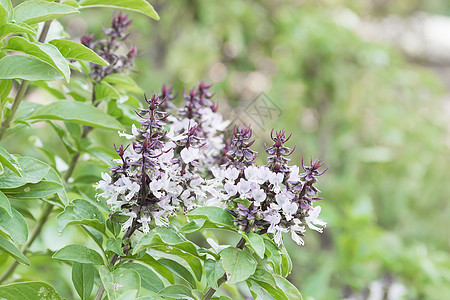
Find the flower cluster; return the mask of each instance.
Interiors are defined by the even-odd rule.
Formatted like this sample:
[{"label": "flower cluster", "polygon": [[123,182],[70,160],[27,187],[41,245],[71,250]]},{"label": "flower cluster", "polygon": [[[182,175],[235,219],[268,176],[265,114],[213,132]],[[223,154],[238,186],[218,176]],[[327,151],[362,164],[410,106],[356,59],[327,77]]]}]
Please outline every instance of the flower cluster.
[{"label": "flower cluster", "polygon": [[99,82],[109,74],[121,72],[129,69],[134,66],[134,60],[137,55],[137,49],[133,46],[129,49],[125,55],[118,54],[121,44],[128,38],[127,29],[132,24],[132,19],[128,19],[128,15],[123,15],[121,11],[117,15],[113,15],[111,27],[109,28],[104,28],[103,31],[108,38],[96,41],[94,39],[94,35],[86,34],[81,39],[82,44],[92,49],[100,56],[108,62],[108,66],[103,66],[91,63],[92,70],[90,74],[91,78],[97,82]]},{"label": "flower cluster", "polygon": [[[195,127],[199,138],[203,141],[203,146],[199,149],[197,158],[199,162],[199,168],[200,172],[205,172],[221,158],[221,151],[225,146],[223,132],[231,122],[222,120],[222,115],[217,112],[218,106],[209,100],[214,96],[209,90],[212,86],[200,81],[197,87],[193,89],[188,93],[184,92],[183,97],[186,103],[174,113],[169,119],[171,127],[178,134],[189,129]],[[169,99],[173,99],[172,95]]]},{"label": "flower cluster", "polygon": [[318,177],[328,170],[319,171],[324,163],[319,160],[311,160],[309,165],[305,165],[302,158],[302,173],[299,166],[289,165],[290,157],[294,151],[286,145],[292,135],[287,136],[284,130],[271,132],[272,146],[265,145],[265,150],[268,155],[267,164],[258,166],[255,162],[258,153],[250,148],[254,143],[251,127],[237,126],[230,141],[224,142],[222,131],[228,125],[217,112],[217,107],[211,101],[210,85],[200,82],[196,88],[182,94],[186,102],[179,110],[170,102],[176,98],[171,87],[163,86],[161,94],[154,94],[151,99],[146,99],[147,107],[136,112],[140,119],[140,129],[133,125],[132,134],[118,133],[133,141],[132,145],[124,148],[122,145],[116,150],[119,156],[118,165],[110,168],[110,174],[103,174],[97,188],[103,191],[97,197],[104,197],[114,213],[130,216],[123,226],[123,230],[132,226],[142,227],[142,232],[148,232],[150,223],[154,226],[168,225],[169,217],[176,214],[182,207],[185,212],[201,205],[222,207],[234,216],[236,225],[242,232],[255,232],[259,234],[268,234],[279,246],[282,242],[282,233],[290,233],[293,240],[299,244],[304,244],[303,237],[307,228],[321,232],[327,223],[318,218],[321,210],[321,206],[314,206],[320,192],[315,186]]},{"label": "flower cluster", "polygon": [[[157,226],[168,225],[169,217],[175,214],[182,207],[186,210],[192,209],[195,205],[195,200],[206,196],[202,185],[203,180],[195,171],[195,167],[198,163],[195,159],[199,145],[199,139],[196,135],[197,128],[194,126],[175,136],[173,130],[165,131],[166,123],[169,115],[159,109],[164,103],[156,93],[149,99],[145,96],[147,107],[136,112],[140,119],[141,127],[132,126],[132,135],[121,133],[121,135],[133,140],[131,147],[121,145],[116,151],[120,159],[115,161],[119,164],[110,168],[110,174],[102,174],[102,180],[97,183],[96,188],[104,191],[96,196],[100,198],[104,198],[114,214],[125,215],[129,217],[123,225],[123,231],[132,226],[142,228],[143,233],[149,233],[150,225]],[[181,150],[176,154],[176,149]]]},{"label": "flower cluster", "polygon": [[252,163],[257,154],[249,148],[254,142],[248,140],[252,137],[250,127],[240,127],[235,129],[228,153],[228,163],[220,167],[213,168],[215,190],[211,194],[216,201],[206,202],[210,205],[220,205],[225,208],[235,217],[235,221],[241,231],[248,232],[252,231],[262,234],[267,233],[271,234],[277,244],[282,244],[282,232],[290,232],[293,240],[298,244],[304,245],[303,237],[306,227],[321,232],[327,223],[317,218],[322,208],[318,206],[313,206],[314,202],[322,198],[317,197],[319,191],[314,185],[318,176],[322,175],[326,170],[319,172],[322,162],[318,160],[311,161],[310,166],[305,166],[302,160],[302,166],[304,173],[299,174],[299,166],[288,166],[289,156],[295,151],[284,145],[291,136],[286,137],[284,129],[271,135],[273,146],[264,148],[269,155],[267,165],[257,166]]}]

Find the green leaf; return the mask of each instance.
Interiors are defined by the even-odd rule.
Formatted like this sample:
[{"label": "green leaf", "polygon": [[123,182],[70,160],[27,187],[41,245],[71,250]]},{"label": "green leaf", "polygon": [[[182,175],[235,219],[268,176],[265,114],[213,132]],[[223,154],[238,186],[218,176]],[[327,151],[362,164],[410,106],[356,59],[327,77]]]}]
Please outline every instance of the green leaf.
[{"label": "green leaf", "polygon": [[123,126],[116,120],[99,109],[94,107],[90,104],[67,100],[60,100],[38,108],[28,119],[62,120],[69,121],[84,125],[106,129],[123,130]]},{"label": "green leaf", "polygon": [[107,76],[101,81],[111,83],[120,88],[139,94],[143,94],[144,92],[131,77],[123,75],[118,73],[114,73]]},{"label": "green leaf", "polygon": [[144,254],[144,256],[139,259],[142,262],[152,267],[157,273],[161,275],[169,281],[169,283],[174,284],[174,277],[172,271],[148,254]]},{"label": "green leaf", "polygon": [[266,247],[265,255],[267,256],[267,260],[270,261],[274,271],[278,274],[281,274],[281,268],[282,260],[281,256],[277,247],[272,241],[265,239],[264,238],[264,242]]},{"label": "green leaf", "polygon": [[259,257],[263,259],[264,257],[265,250],[265,246],[263,238],[258,234],[251,232],[243,236],[249,244]]},{"label": "green leaf", "polygon": [[83,230],[88,234],[104,253],[103,246],[103,235],[95,229],[88,227],[82,225]]},{"label": "green leaf", "polygon": [[293,265],[292,266],[292,261],[288,253],[284,247],[283,246],[283,251],[281,252],[282,264],[282,274],[285,278],[286,277],[291,273]]},{"label": "green leaf", "polygon": [[197,278],[200,282],[202,275],[202,266],[199,257],[201,257],[197,250],[197,248],[192,242],[188,241],[171,229],[158,227],[154,229],[140,240],[135,246],[133,250],[133,255],[144,249],[151,248],[178,256],[183,259],[189,264]]},{"label": "green leaf", "polygon": [[169,245],[173,248],[177,248],[191,254],[195,256],[199,256],[196,246],[194,244],[175,232],[174,230],[168,228],[158,227],[147,234],[140,239],[135,246],[133,250],[133,255],[140,251],[147,248],[155,246],[165,246]]},{"label": "green leaf", "polygon": [[60,294],[57,293],[54,288],[45,282],[34,281],[32,282],[26,282],[14,283],[6,285],[0,286],[0,298],[5,299],[37,300],[47,299],[56,300],[61,300],[63,299]]},{"label": "green leaf", "polygon": [[168,253],[169,254],[177,256],[182,259],[186,261],[192,270],[196,277],[198,281],[202,281],[201,280],[203,274],[202,267],[202,263],[200,259],[193,255],[189,253],[184,252],[177,248],[171,247],[173,246],[165,245],[167,246],[152,247],[157,250]]},{"label": "green leaf", "polygon": [[200,207],[188,213],[188,217],[192,219],[206,218],[206,219],[219,226],[234,227],[234,217],[230,213],[223,209],[218,207],[210,207]]},{"label": "green leaf", "polygon": [[4,210],[0,210],[0,230],[7,234],[13,241],[19,244],[25,244],[28,238],[28,229],[27,224],[22,215],[15,209],[11,207],[12,217]]},{"label": "green leaf", "polygon": [[93,250],[84,246],[78,245],[68,245],[53,254],[52,258],[63,260],[89,264],[90,263],[102,265],[104,263],[103,259],[100,254]]},{"label": "green leaf", "polygon": [[47,63],[52,66],[56,69],[63,75],[67,82],[70,80],[70,69],[68,64],[66,60],[63,55],[59,52],[58,48],[53,45],[46,43],[34,42],[30,42],[26,39],[18,36],[14,36],[9,38],[6,46],[7,50],[13,50],[22,52],[39,59]]},{"label": "green leaf", "polygon": [[4,79],[0,80],[0,109],[1,111],[8,100],[8,97],[12,87],[12,80],[10,79]]},{"label": "green leaf", "polygon": [[151,270],[147,267],[141,264],[135,263],[126,263],[122,265],[120,265],[120,268],[131,269],[135,270],[140,276],[141,280],[141,284],[143,288],[156,292],[160,291],[164,288],[164,284],[162,280]]},{"label": "green leaf", "polygon": [[164,259],[160,259],[157,261],[166,267],[170,270],[177,276],[183,279],[187,282],[193,287],[195,287],[195,280],[191,272],[182,265],[175,261],[170,259],[168,259],[162,258]]},{"label": "green leaf", "polygon": [[284,292],[289,300],[303,300],[301,293],[298,290],[295,286],[286,279],[279,275],[275,274],[273,275],[276,281],[277,286]]},{"label": "green leaf", "polygon": [[206,278],[209,286],[217,290],[218,288],[217,282],[219,278],[221,278],[225,273],[225,272],[222,266],[222,262],[221,260],[217,261],[217,262],[211,259],[207,259],[204,263],[204,266]]},{"label": "green leaf", "polygon": [[[64,184],[61,178],[56,170],[52,168],[50,168],[49,172],[45,175],[44,179],[48,181],[55,182],[63,186]],[[60,199],[59,204],[63,209],[67,204],[68,206],[68,198],[66,192],[64,188],[57,192],[58,198]]]},{"label": "green leaf", "polygon": [[22,171],[22,177],[18,176],[9,169],[5,169],[5,173],[0,176],[0,189],[9,189],[19,187],[24,185],[28,183],[36,183],[42,180],[47,173],[50,169],[50,166],[34,158],[25,156],[23,157],[18,157],[16,160],[18,165]]},{"label": "green leaf", "polygon": [[111,273],[106,266],[101,266],[99,270],[100,278],[104,286],[106,292],[110,300],[119,299],[123,299],[123,295],[128,292],[134,290],[139,294],[141,284],[141,280],[139,274],[135,270],[131,269],[118,268]]},{"label": "green leaf", "polygon": [[83,199],[74,199],[71,204],[65,207],[64,211],[57,216],[58,232],[60,235],[66,227],[70,225],[86,225],[91,227],[101,232],[105,233],[105,220],[103,215],[97,207],[87,201]]},{"label": "green leaf", "polygon": [[13,217],[11,207],[11,205],[8,199],[4,193],[0,191],[0,208],[1,208],[11,217]]},{"label": "green leaf", "polygon": [[64,189],[62,185],[58,183],[50,181],[43,180],[37,183],[29,183],[23,186],[12,189],[2,189],[5,194],[13,196],[15,198],[32,199],[41,198],[52,195]]},{"label": "green leaf", "polygon": [[5,149],[0,147],[0,163],[7,167],[19,176],[22,177],[21,169],[16,160],[16,159],[11,156]]},{"label": "green leaf", "polygon": [[62,78],[60,72],[50,65],[38,59],[31,57],[20,55],[9,55],[0,59],[0,79],[21,79],[31,81],[43,80],[48,81],[56,80]]},{"label": "green leaf", "polygon": [[205,225],[206,222],[213,224],[205,219],[194,219],[180,228],[179,231],[181,233],[191,233],[196,232],[202,229],[203,228],[208,228]]},{"label": "green leaf", "polygon": [[169,297],[175,299],[180,299],[195,300],[192,295],[190,289],[185,286],[181,285],[172,285],[167,287],[158,293],[160,295],[164,297]]},{"label": "green leaf", "polygon": [[88,299],[91,294],[93,288],[96,269],[92,264],[85,264],[74,262],[72,268],[72,281],[76,290],[78,294],[82,300]]},{"label": "green leaf", "polygon": [[11,0],[0,0],[0,24],[6,23],[10,18],[12,15],[12,11],[13,13],[12,7]]},{"label": "green leaf", "polygon": [[78,3],[83,7],[95,6],[106,7],[110,6],[114,7],[126,9],[138,12],[146,15],[156,20],[159,20],[159,16],[152,6],[147,1],[143,0],[82,0]]},{"label": "green leaf", "polygon": [[14,8],[14,18],[17,23],[22,22],[29,24],[35,24],[37,23],[55,19],[71,14],[78,13],[78,11],[76,8],[66,5],[57,3],[53,1],[49,2],[44,0],[33,0],[29,1],[25,1]]},{"label": "green leaf", "polygon": [[73,59],[86,61],[90,62],[104,66],[108,66],[108,63],[102,58],[89,48],[79,43],[69,40],[55,39],[48,42],[55,46],[66,59]]},{"label": "green leaf", "polygon": [[14,244],[7,240],[2,236],[0,234],[0,250],[1,250],[7,253],[13,257],[18,262],[26,265],[30,265],[29,261],[23,254]]},{"label": "green leaf", "polygon": [[282,290],[278,287],[274,278],[269,272],[261,268],[257,268],[256,272],[255,273],[251,278],[252,279],[260,286],[265,290],[273,297],[278,300],[289,300],[292,298],[288,298]]},{"label": "green leaf", "polygon": [[106,244],[106,251],[110,251],[120,256],[125,256],[125,254],[123,253],[122,244],[122,239],[108,238]]},{"label": "green leaf", "polygon": [[109,84],[103,81],[99,84],[95,84],[95,91],[96,99],[97,101],[113,99],[119,99],[120,95],[118,91],[113,87]]},{"label": "green leaf", "polygon": [[2,40],[6,37],[11,34],[27,34],[32,36],[33,37],[37,36],[37,32],[32,27],[25,23],[13,24],[15,23],[7,23],[1,26],[0,27],[0,41]]},{"label": "green leaf", "polygon": [[254,300],[261,300],[270,299],[272,300],[273,298],[266,293],[258,283],[251,279],[247,279],[246,282],[249,289],[251,293]]},{"label": "green leaf", "polygon": [[223,267],[227,274],[228,279],[227,283],[232,284],[244,281],[249,277],[254,274],[257,264],[256,260],[252,256],[251,254],[246,251],[235,248],[230,248],[223,249],[220,254],[222,261]]}]

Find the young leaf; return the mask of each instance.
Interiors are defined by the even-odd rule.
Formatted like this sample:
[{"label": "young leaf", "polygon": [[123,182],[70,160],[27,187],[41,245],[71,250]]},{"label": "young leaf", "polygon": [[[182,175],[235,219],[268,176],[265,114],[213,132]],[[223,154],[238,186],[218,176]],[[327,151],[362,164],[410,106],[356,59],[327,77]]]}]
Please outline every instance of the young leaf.
[{"label": "young leaf", "polygon": [[279,275],[275,274],[273,275],[276,281],[277,286],[284,292],[289,300],[293,299],[298,300],[303,300],[301,293],[298,290],[295,286],[286,279]]},{"label": "young leaf", "polygon": [[182,251],[177,248],[173,248],[172,246],[160,246],[158,247],[153,247],[157,250],[173,255],[177,256],[182,259],[186,261],[192,270],[194,274],[198,281],[202,281],[201,280],[203,274],[202,269],[202,263],[200,259],[193,255]]},{"label": "young leaf", "polygon": [[21,79],[31,81],[43,80],[48,81],[56,80],[62,78],[62,76],[60,72],[50,65],[38,59],[31,57],[20,55],[9,55],[0,59],[0,79]]},{"label": "young leaf", "polygon": [[160,295],[164,297],[167,297],[175,299],[180,299],[195,300],[192,295],[190,289],[185,286],[181,285],[172,285],[167,287],[158,293]]},{"label": "young leaf", "polygon": [[153,230],[138,241],[133,250],[133,255],[140,251],[146,248],[154,246],[161,246],[165,247],[170,244],[171,248],[176,248],[184,251],[198,257],[199,255],[196,246],[192,242],[188,241],[184,238],[179,235],[173,230],[168,228],[158,227]]},{"label": "young leaf", "polygon": [[107,83],[103,81],[99,84],[95,84],[95,93],[97,101],[104,100],[114,99],[118,99],[120,98],[120,94],[119,93],[114,87]]},{"label": "young leaf", "polygon": [[67,82],[70,80],[70,69],[66,60],[64,57],[55,46],[47,43],[34,42],[30,42],[26,39],[18,36],[14,36],[9,38],[6,46],[7,50],[13,50],[22,52],[39,59],[47,63],[52,66],[60,72],[64,77]]},{"label": "young leaf", "polygon": [[90,62],[104,66],[108,66],[108,63],[102,58],[89,48],[79,43],[69,40],[55,39],[48,42],[55,46],[66,59],[73,59],[86,61]]},{"label": "young leaf", "polygon": [[12,23],[7,23],[1,26],[0,27],[0,41],[4,39],[6,37],[11,34],[17,34],[21,33],[24,34],[28,34],[34,37],[38,34],[37,33],[35,29],[25,23],[16,24]]},{"label": "young leaf", "polygon": [[76,13],[79,11],[75,8],[67,5],[57,3],[53,1],[49,2],[44,0],[32,0],[23,2],[14,8],[14,18],[17,23],[22,22],[29,24],[34,24],[45,21],[60,18],[60,17]]},{"label": "young leaf", "polygon": [[246,282],[249,289],[251,293],[254,300],[263,300],[268,299],[268,298],[272,300],[273,298],[266,293],[258,283],[251,279],[247,279]]},{"label": "young leaf", "polygon": [[281,254],[282,262],[282,274],[285,278],[286,277],[291,273],[293,265],[292,266],[292,261],[288,253],[284,247],[283,246],[283,250]]},{"label": "young leaf", "polygon": [[114,73],[105,77],[102,82],[106,82],[111,83],[120,88],[122,88],[128,91],[140,94],[144,93],[144,92],[132,78],[118,73]]},{"label": "young leaf", "polygon": [[274,271],[278,274],[281,274],[281,269],[282,259],[277,247],[276,246],[272,241],[265,239],[264,238],[264,242],[266,247],[265,255],[267,256],[267,260],[270,261]]},{"label": "young leaf", "polygon": [[0,191],[0,208],[3,209],[10,217],[14,216],[12,214],[11,205],[8,199],[4,193]]},{"label": "young leaf", "polygon": [[218,289],[217,280],[220,278],[225,274],[225,272],[222,266],[222,261],[217,261],[217,262],[211,259],[207,259],[204,263],[204,266],[206,278],[209,286],[215,289]]},{"label": "young leaf", "polygon": [[[61,178],[56,170],[52,168],[50,168],[48,173],[45,175],[44,179],[48,181],[55,182],[63,186],[64,184]],[[65,189],[61,189],[61,190],[57,192],[58,198],[60,199],[58,207],[59,205],[63,208],[68,205],[68,198]],[[52,155],[54,155],[53,152]]]},{"label": "young leaf", "polygon": [[220,253],[224,270],[227,271],[228,279],[227,283],[232,284],[244,281],[249,277],[254,274],[257,264],[256,260],[252,256],[251,254],[246,251],[235,248],[226,248]]},{"label": "young leaf", "polygon": [[21,169],[16,160],[16,159],[11,156],[5,149],[0,147],[0,163],[1,163],[8,168],[18,175],[20,177],[22,177]]},{"label": "young leaf", "polygon": [[0,24],[3,24],[7,22],[10,18],[12,14],[12,7],[11,0],[0,0]]},{"label": "young leaf", "polygon": [[52,195],[64,189],[62,185],[58,183],[50,181],[43,180],[37,183],[29,183],[23,186],[12,189],[3,189],[3,193],[13,196],[14,198],[29,199],[34,199],[41,198]]},{"label": "young leaf", "polygon": [[90,264],[90,263],[102,265],[104,262],[102,257],[96,251],[81,245],[68,245],[53,254],[52,258],[63,260],[72,261],[82,263]]},{"label": "young leaf", "polygon": [[67,100],[60,100],[38,108],[28,119],[60,120],[69,121],[84,125],[106,129],[123,130],[122,125],[116,120],[99,109],[94,107],[90,104]]},{"label": "young leaf", "polygon": [[152,6],[147,1],[143,0],[82,0],[78,3],[83,7],[96,6],[106,7],[110,6],[135,11],[146,15],[156,20],[159,20],[159,16]]},{"label": "young leaf", "polygon": [[88,299],[91,294],[93,288],[96,269],[92,264],[85,264],[74,262],[72,268],[72,281],[76,290],[78,294],[82,300]]},{"label": "young leaf", "polygon": [[142,262],[152,267],[157,273],[161,275],[169,281],[169,283],[174,284],[174,277],[172,272],[166,267],[151,256],[148,254],[144,254],[144,256],[139,259]]},{"label": "young leaf", "polygon": [[162,258],[164,259],[160,259],[157,261],[166,267],[174,273],[172,274],[174,274],[183,279],[187,282],[193,287],[195,287],[195,280],[193,276],[190,271],[189,271],[182,265],[177,262],[170,259],[168,259]]},{"label": "young leaf", "polygon": [[61,300],[63,299],[60,294],[57,293],[54,288],[45,282],[34,281],[32,282],[26,282],[14,283],[6,285],[0,286],[0,299],[16,299],[37,300],[44,299]]},{"label": "young leaf", "polygon": [[19,187],[24,185],[28,183],[36,183],[42,180],[47,173],[50,169],[50,166],[34,158],[25,156],[23,157],[18,157],[16,160],[22,171],[22,177],[18,176],[9,169],[5,169],[5,173],[0,176],[0,189],[9,189]]},{"label": "young leaf", "polygon": [[131,269],[137,271],[140,276],[141,280],[141,284],[143,288],[156,292],[160,291],[164,288],[164,284],[162,280],[151,270],[147,267],[141,264],[135,263],[126,263],[122,265],[120,265],[120,268]]},{"label": "young leaf", "polygon": [[265,246],[263,238],[258,234],[251,232],[246,235],[243,236],[249,244],[259,257],[263,259],[264,257],[265,250]]},{"label": "young leaf", "polygon": [[257,268],[256,272],[255,273],[251,278],[253,280],[261,287],[265,290],[273,297],[278,300],[289,300],[292,298],[288,298],[282,290],[278,287],[274,278],[269,272],[261,268]]},{"label": "young leaf", "polygon": [[0,231],[6,233],[15,243],[22,244],[26,243],[28,236],[28,227],[22,215],[15,209],[11,207],[12,216],[8,215],[6,211],[0,209]]},{"label": "young leaf", "polygon": [[58,232],[60,235],[66,227],[70,225],[86,225],[91,227],[105,234],[105,220],[103,215],[97,207],[87,201],[83,199],[74,199],[71,204],[65,207],[64,211],[57,216]]},{"label": "young leaf", "polygon": [[232,215],[225,210],[221,208],[217,207],[211,207],[213,206],[208,207],[200,207],[187,214],[192,219],[206,218],[213,223],[219,226],[223,226],[232,227],[234,226],[234,219]]},{"label": "young leaf", "polygon": [[106,244],[106,251],[110,251],[120,256],[125,256],[125,255],[122,248],[122,239],[108,238]]},{"label": "young leaf", "polygon": [[22,264],[26,265],[30,265],[29,261],[17,247],[12,243],[0,235],[0,250],[1,250],[7,253],[12,256],[15,260]]},{"label": "young leaf", "polygon": [[139,274],[135,270],[131,269],[127,269],[119,268],[111,272],[105,266],[101,266],[99,270],[100,278],[102,282],[109,299],[112,300],[116,300],[123,299],[124,294],[130,291],[137,291],[137,295],[139,293],[141,284],[141,280]]}]

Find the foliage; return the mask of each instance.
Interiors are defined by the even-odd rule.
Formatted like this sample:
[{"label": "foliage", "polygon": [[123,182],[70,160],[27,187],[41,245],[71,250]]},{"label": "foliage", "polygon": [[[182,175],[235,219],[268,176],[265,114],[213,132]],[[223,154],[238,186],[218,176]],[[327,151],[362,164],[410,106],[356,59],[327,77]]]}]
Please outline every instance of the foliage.
[{"label": "foliage", "polygon": [[[212,1],[155,1],[154,5],[163,18],[158,24],[150,22],[144,15],[159,19],[155,11],[146,1],[32,1],[13,6],[9,1],[0,1],[0,37],[2,41],[0,61],[2,124],[0,156],[0,269],[4,275],[13,266],[14,276],[7,275],[0,291],[2,298],[26,288],[31,298],[45,290],[56,297],[92,299],[101,285],[107,298],[173,299],[202,299],[209,290],[217,290],[213,299],[239,299],[252,296],[256,299],[300,299],[300,294],[290,281],[300,288],[305,298],[328,299],[358,295],[382,279],[407,286],[407,297],[414,299],[441,299],[450,297],[448,286],[450,263],[447,253],[448,199],[448,149],[442,141],[446,138],[443,115],[438,100],[439,87],[431,75],[407,63],[392,50],[365,42],[335,23],[328,9],[337,3],[299,3],[290,0],[286,6],[270,1],[231,1],[226,5]],[[222,207],[190,207],[191,202],[183,200],[183,210],[170,210],[167,217],[171,224],[168,228],[158,227],[153,217],[148,223],[150,233],[142,234],[145,218],[137,221],[138,210],[129,209],[126,216],[120,214],[121,204],[111,211],[104,200],[97,202],[93,184],[102,179],[99,174],[116,165],[112,144],[127,144],[127,136],[142,144],[146,141],[135,135],[139,122],[133,110],[148,109],[148,103],[142,101],[143,86],[147,92],[165,82],[173,82],[175,91],[194,84],[206,74],[214,84],[215,99],[226,118],[249,116],[244,109],[263,90],[282,111],[281,117],[263,126],[254,125],[255,142],[252,151],[264,153],[263,142],[272,143],[267,132],[269,126],[295,129],[290,142],[299,146],[297,152],[307,157],[318,154],[331,168],[320,182],[326,202],[321,203],[323,217],[330,225],[319,238],[311,235],[304,236],[307,246],[300,249],[288,240],[279,246],[273,242],[274,236],[254,229],[247,233],[245,227],[268,228],[268,224],[253,222],[254,209],[243,199],[235,199]],[[122,40],[100,25],[109,23],[110,11],[91,8],[106,5],[142,12],[143,16],[135,15],[133,32]],[[89,20],[89,30],[97,30],[91,40],[88,35],[78,43],[67,39],[73,21]],[[186,102],[164,87],[156,97],[167,98],[164,110]],[[190,164],[195,151],[187,151],[185,140],[177,143],[175,158]],[[139,227],[130,237],[121,230],[134,221]],[[364,13],[370,11],[364,4],[346,3]],[[253,159],[258,167],[267,163],[261,155]],[[228,98],[234,107],[227,113],[223,98]],[[293,154],[292,163],[300,165],[301,155]],[[50,21],[49,34],[45,40],[45,22]],[[261,189],[267,194],[269,188],[264,182],[254,195]],[[403,3],[391,9],[404,12]],[[200,176],[212,176],[205,167]],[[115,134],[133,126],[132,132]],[[176,120],[168,120],[167,131]],[[320,230],[323,224],[310,224]]]}]

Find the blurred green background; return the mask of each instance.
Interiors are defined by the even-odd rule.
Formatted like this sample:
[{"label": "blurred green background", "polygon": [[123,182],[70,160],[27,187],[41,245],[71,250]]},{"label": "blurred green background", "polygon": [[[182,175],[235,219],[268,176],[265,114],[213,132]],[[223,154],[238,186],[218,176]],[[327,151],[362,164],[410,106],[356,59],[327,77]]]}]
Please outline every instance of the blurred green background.
[{"label": "blurred green background", "polygon": [[[214,84],[215,98],[224,116],[233,120],[253,123],[257,139],[256,147],[260,153],[259,162],[265,163],[263,144],[268,141],[272,127],[294,133],[290,146],[297,145],[292,164],[300,164],[301,158],[320,157],[330,168],[317,187],[322,189],[322,216],[329,224],[323,235],[309,231],[304,248],[290,243],[287,247],[295,262],[294,272],[288,278],[297,285],[306,299],[450,299],[450,204],[450,126],[446,95],[449,91],[426,63],[417,64],[392,47],[365,40],[338,22],[338,11],[345,11],[361,18],[381,19],[397,13],[405,19],[419,12],[450,14],[450,3],[443,1],[394,1],[384,0],[360,1],[338,0],[312,1],[238,1],[176,0],[170,1],[151,1],[162,18],[158,23],[135,13],[129,45],[136,45],[140,54],[133,77],[147,93],[158,91],[163,83],[173,84],[176,90],[191,89],[200,79]],[[102,23],[108,26],[113,10],[96,8],[62,21],[71,37],[77,41],[86,31],[100,35]],[[56,268],[49,279],[63,295],[71,295],[70,282],[55,281],[55,275],[70,272],[69,266],[52,267],[42,261],[43,276],[48,276],[49,268]],[[32,134],[15,137],[16,144],[7,146],[12,152],[43,157],[37,150],[20,147]],[[114,133],[97,131],[97,143],[109,146],[118,139]],[[55,140],[48,127],[33,129],[45,145]],[[52,238],[54,224],[48,224],[47,234],[50,247],[63,243]],[[60,239],[81,239],[76,233],[68,231]],[[263,103],[275,108],[270,115],[262,107]],[[76,172],[90,167],[89,162],[82,162]],[[252,115],[250,110],[260,106],[261,115]],[[61,150],[56,150],[63,157],[68,155]],[[86,178],[86,185],[96,179]]]}]

